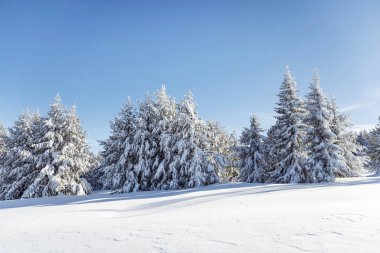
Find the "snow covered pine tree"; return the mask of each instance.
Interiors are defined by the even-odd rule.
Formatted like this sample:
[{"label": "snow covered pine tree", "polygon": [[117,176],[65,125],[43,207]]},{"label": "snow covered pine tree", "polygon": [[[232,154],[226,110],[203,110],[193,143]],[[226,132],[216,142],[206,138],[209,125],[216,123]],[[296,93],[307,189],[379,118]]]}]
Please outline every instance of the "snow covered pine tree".
[{"label": "snow covered pine tree", "polygon": [[3,186],[3,184],[4,178],[6,174],[5,163],[5,157],[7,153],[8,149],[7,145],[7,141],[8,135],[7,137],[7,132],[3,125],[0,122],[0,193]]},{"label": "snow covered pine tree", "polygon": [[220,181],[216,170],[208,156],[207,151],[209,148],[210,142],[205,133],[206,123],[199,119],[196,109],[196,104],[191,93],[188,93],[178,107],[177,115],[172,124],[172,128],[174,132],[173,138],[171,142],[171,146],[175,156],[170,166],[173,171],[176,171],[178,179],[173,182],[173,189],[175,184],[177,184],[179,188],[188,188],[212,184]]},{"label": "snow covered pine tree", "polygon": [[237,172],[234,167],[234,161],[236,154],[235,150],[237,146],[237,140],[233,133],[231,136],[219,123],[214,121],[208,120],[205,125],[206,127],[204,130],[207,138],[207,142],[209,143],[207,151],[208,157],[212,165],[216,171],[220,180],[223,182],[228,181],[231,176],[233,180],[233,174]]},{"label": "snow covered pine tree", "polygon": [[9,136],[6,143],[8,149],[3,159],[5,167],[2,182],[2,186],[0,190],[0,199],[19,199],[30,184],[31,184],[39,171],[33,166],[34,160],[34,154],[35,156],[33,145],[35,144],[41,123],[41,119],[40,115],[36,113],[32,115],[30,115],[29,111],[25,111],[15,122],[13,126],[9,130]]},{"label": "snow covered pine tree", "polygon": [[0,122],[0,166],[4,165],[3,164],[3,160],[2,159],[5,154],[6,154],[7,150],[7,143],[6,145],[7,137],[7,132],[3,125]]},{"label": "snow covered pine tree", "polygon": [[310,87],[310,91],[307,96],[306,107],[308,113],[305,119],[305,122],[308,126],[307,140],[308,154],[307,167],[312,176],[309,180],[316,183],[323,182],[330,182],[335,180],[334,173],[336,171],[340,171],[345,169],[345,163],[341,148],[335,144],[337,139],[331,128],[331,121],[332,117],[328,107],[328,101],[321,89],[319,77],[316,70]]},{"label": "snow covered pine tree", "polygon": [[262,134],[263,130],[260,126],[259,122],[256,116],[252,116],[250,122],[250,128],[245,128],[242,133],[240,140],[242,145],[239,149],[239,156],[240,180],[244,182],[253,183],[251,182],[261,183],[265,182],[267,178],[265,158],[263,154],[263,138]]},{"label": "snow covered pine tree", "polygon": [[[377,174],[380,173],[380,123],[378,123],[378,124],[369,134],[368,143],[367,154],[369,158],[368,167],[369,171],[373,172]],[[380,122],[380,118],[379,116],[379,120]]]},{"label": "snow covered pine tree", "polygon": [[331,128],[332,132],[336,135],[336,140],[335,144],[341,148],[343,157],[345,161],[346,166],[335,169],[334,172],[335,177],[357,177],[363,175],[364,171],[364,164],[366,161],[366,157],[361,154],[364,148],[357,141],[357,136],[354,132],[349,130],[350,127],[352,127],[349,116],[339,112],[336,104],[336,100],[333,98],[329,104],[329,108],[331,115]]},{"label": "snow covered pine tree", "polygon": [[276,110],[277,115],[276,130],[271,133],[273,142],[270,153],[276,155],[276,162],[271,169],[268,181],[266,182],[281,183],[305,183],[310,181],[309,176],[304,166],[305,156],[305,151],[303,146],[303,142],[305,134],[305,128],[303,123],[303,119],[305,111],[303,104],[297,94],[296,85],[287,66],[286,70],[279,94],[279,102]]},{"label": "snow covered pine tree", "polygon": [[57,96],[52,104],[47,117],[42,120],[36,142],[33,146],[34,151],[33,158],[33,170],[37,172],[34,173],[32,182],[21,195],[22,198],[27,198],[62,195],[82,195],[87,194],[92,190],[86,180],[79,177],[89,168],[89,156],[88,148],[85,141],[85,134],[81,127],[79,118],[77,117],[75,105],[69,112],[64,107],[59,96]]},{"label": "snow covered pine tree", "polygon": [[119,192],[141,191],[161,189],[173,189],[193,187],[214,183],[219,181],[217,164],[219,166],[219,155],[210,143],[208,136],[217,136],[218,142],[222,143],[222,129],[211,134],[206,123],[198,118],[196,106],[191,94],[185,97],[181,104],[177,104],[174,100],[167,95],[166,89],[163,85],[160,90],[156,92],[154,97],[147,95],[144,101],[140,104],[138,112],[135,114],[130,103],[126,106],[111,125],[112,131],[111,137],[102,143],[104,149],[102,153],[104,161],[102,165],[95,170],[91,180],[97,188],[117,190]]},{"label": "snow covered pine tree", "polygon": [[170,167],[173,157],[173,153],[170,144],[173,137],[173,130],[171,125],[173,121],[176,116],[176,103],[167,93],[165,85],[162,85],[161,89],[155,94],[155,100],[154,104],[158,114],[157,122],[153,131],[155,137],[156,145],[160,148],[155,159],[152,170],[154,174],[152,184],[155,189],[177,189],[176,182],[177,178],[176,177],[177,173]]},{"label": "snow covered pine tree", "polygon": [[138,162],[130,173],[128,186],[125,191],[149,190],[160,189],[173,189],[193,187],[214,183],[218,181],[218,177],[214,167],[212,165],[206,150],[209,148],[209,143],[204,131],[207,125],[197,117],[196,106],[191,94],[185,97],[181,104],[176,104],[166,93],[166,88],[163,86],[161,90],[156,93],[155,100],[148,96],[140,106],[138,120],[138,128],[135,135],[134,148],[136,152]]},{"label": "snow covered pine tree", "polygon": [[152,178],[155,174],[153,167],[160,148],[158,145],[156,137],[154,134],[154,130],[158,121],[158,112],[154,104],[154,99],[148,94],[142,104],[141,102],[137,116],[137,125],[136,134],[134,135],[133,148],[133,153],[135,154],[137,163],[133,166],[133,170],[129,174],[128,183],[126,186],[126,191],[153,190],[155,189],[152,183]]},{"label": "snow covered pine tree", "polygon": [[90,176],[91,185],[96,189],[118,190],[122,188],[127,180],[129,171],[131,170],[135,160],[132,150],[133,139],[136,129],[136,115],[130,98],[128,97],[127,101],[123,106],[121,110],[111,123],[111,135],[107,140],[99,142],[103,147],[101,155],[104,159],[98,168],[95,169]]}]

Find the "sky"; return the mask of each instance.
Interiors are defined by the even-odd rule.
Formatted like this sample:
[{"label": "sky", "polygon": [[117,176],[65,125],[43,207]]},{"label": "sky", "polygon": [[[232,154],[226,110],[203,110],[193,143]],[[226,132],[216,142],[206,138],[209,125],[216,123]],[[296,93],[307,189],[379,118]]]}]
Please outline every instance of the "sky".
[{"label": "sky", "polygon": [[169,94],[179,102],[189,90],[193,92],[201,118],[219,121],[229,131],[240,132],[244,126],[248,126],[250,115],[256,114],[266,130],[274,121],[274,107],[286,64],[290,67],[301,96],[306,95],[312,76],[312,70],[317,66],[321,79],[321,85],[327,96],[334,96],[341,110],[350,114],[356,129],[370,128],[378,123],[380,100],[380,1],[321,0],[217,1],[119,0],[50,0],[42,1],[0,0],[0,122],[9,128],[24,109],[46,113],[54,97],[59,93],[66,105],[76,104],[91,147],[95,151],[99,150],[98,140],[106,139],[109,134],[109,124],[129,95],[135,103],[142,100],[147,92],[152,94],[165,83]]}]

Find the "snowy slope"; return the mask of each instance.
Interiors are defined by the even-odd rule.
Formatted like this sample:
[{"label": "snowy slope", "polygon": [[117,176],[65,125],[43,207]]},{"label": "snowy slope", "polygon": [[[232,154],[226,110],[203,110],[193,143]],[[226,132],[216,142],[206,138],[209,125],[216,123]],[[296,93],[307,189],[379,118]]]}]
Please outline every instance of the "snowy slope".
[{"label": "snowy slope", "polygon": [[8,201],[0,201],[0,252],[175,252],[380,252],[380,176],[367,178],[345,179],[335,183],[312,185],[285,185],[233,184],[217,185],[193,190],[146,192],[118,195],[110,195],[105,192],[83,197],[62,197]]}]

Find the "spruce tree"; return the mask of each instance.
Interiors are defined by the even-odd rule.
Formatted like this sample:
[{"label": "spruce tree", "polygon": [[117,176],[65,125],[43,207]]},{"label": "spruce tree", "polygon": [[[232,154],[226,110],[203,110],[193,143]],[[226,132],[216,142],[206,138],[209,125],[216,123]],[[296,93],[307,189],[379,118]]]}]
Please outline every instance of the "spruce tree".
[{"label": "spruce tree", "polygon": [[21,198],[27,198],[51,196],[62,195],[81,195],[88,194],[91,190],[88,183],[80,177],[89,167],[89,163],[88,148],[85,141],[85,134],[80,124],[80,121],[76,113],[75,107],[68,112],[64,107],[59,96],[57,96],[51,106],[48,115],[44,120],[39,130],[37,144],[32,145],[35,150],[33,168],[38,171],[33,181],[22,194]]},{"label": "spruce tree", "polygon": [[243,145],[240,150],[240,159],[239,163],[240,171],[240,180],[244,182],[253,183],[253,182],[260,183],[265,182],[267,178],[265,158],[263,154],[263,138],[262,134],[263,130],[260,126],[258,119],[254,116],[252,116],[250,122],[250,127],[243,130],[240,140]]},{"label": "spruce tree", "polygon": [[[369,171],[372,172],[377,173],[375,174],[380,173],[380,123],[378,123],[378,124],[369,134],[368,145],[367,150],[367,154],[369,158],[368,164],[367,166]],[[379,116],[379,120],[380,122],[380,118]]]},{"label": "spruce tree", "polygon": [[236,146],[234,136],[231,136],[218,122],[207,120],[205,126],[204,133],[207,139],[208,144],[208,148],[206,151],[208,155],[208,158],[216,171],[219,177],[220,178],[225,179],[224,176],[226,173],[226,168],[230,168],[233,164],[234,154],[234,146]]},{"label": "spruce tree", "polygon": [[5,157],[7,153],[8,149],[7,144],[7,134],[6,130],[0,122],[0,192],[4,185],[4,178],[6,175],[5,161]]},{"label": "spruce tree", "polygon": [[303,146],[303,142],[305,134],[305,128],[303,122],[302,122],[305,112],[303,104],[297,93],[296,84],[292,77],[288,68],[287,69],[278,95],[279,101],[275,110],[277,114],[276,131],[274,132],[272,137],[274,142],[272,147],[270,153],[276,155],[276,160],[269,177],[268,182],[285,183],[300,183],[309,182],[309,175],[304,165],[305,157],[305,151]]},{"label": "spruce tree", "polygon": [[136,130],[136,117],[132,102],[128,96],[127,102],[123,106],[121,110],[111,123],[111,135],[107,140],[99,142],[103,147],[101,154],[104,159],[101,165],[93,171],[90,182],[96,190],[97,189],[118,190],[122,188],[128,179],[129,172],[132,168],[134,159],[132,151],[133,138]]},{"label": "spruce tree", "polygon": [[133,168],[131,181],[127,183],[126,191],[136,191],[140,190],[144,191],[156,189],[152,184],[155,171],[153,171],[158,153],[160,148],[154,133],[159,116],[152,97],[153,96],[147,95],[142,103],[140,103],[137,115],[136,130],[134,137],[132,152],[136,155],[136,163]]},{"label": "spruce tree", "polygon": [[170,166],[171,170],[176,171],[178,180],[173,180],[170,187],[172,189],[179,187],[180,188],[189,188],[212,184],[218,182],[219,178],[216,170],[208,158],[207,150],[209,149],[209,141],[204,131],[207,124],[199,119],[196,109],[196,104],[191,93],[188,93],[179,106],[177,116],[174,120],[173,124],[174,134],[171,146],[175,156]]},{"label": "spruce tree", "polygon": [[38,172],[33,166],[34,156],[34,152],[33,145],[34,145],[37,132],[41,119],[38,114],[30,115],[29,111],[24,111],[15,122],[13,126],[9,130],[9,137],[7,141],[8,151],[4,156],[4,168],[5,166],[2,182],[2,186],[0,190],[0,199],[16,199],[20,198],[25,190],[32,182]]},{"label": "spruce tree", "polygon": [[0,192],[4,185],[4,177],[6,176],[5,157],[8,151],[7,138],[8,140],[7,132],[6,130],[0,122]]},{"label": "spruce tree", "polygon": [[364,165],[365,170],[369,162],[369,158],[367,154],[370,140],[370,135],[369,131],[365,130],[362,130],[357,134],[356,141],[360,146],[361,147],[359,152],[358,155],[362,157],[365,160]]},{"label": "spruce tree", "polygon": [[363,174],[363,170],[365,161],[365,156],[361,156],[360,154],[363,148],[356,140],[356,134],[348,129],[352,126],[349,116],[339,112],[334,97],[330,103],[331,123],[331,128],[332,132],[336,135],[336,140],[335,144],[341,148],[343,157],[345,161],[345,166],[341,167],[337,167],[334,171],[335,177],[357,177]]},{"label": "spruce tree", "polygon": [[7,144],[7,132],[4,126],[0,123],[0,167],[4,165],[4,161],[3,159],[6,154],[8,149]]},{"label": "spruce tree", "polygon": [[176,102],[166,93],[166,87],[163,85],[161,89],[155,93],[154,97],[147,95],[144,101],[140,104],[136,120],[136,126],[129,151],[130,154],[128,175],[125,183],[121,191],[124,192],[152,190],[159,189],[177,189],[171,184],[174,179],[172,174],[176,175],[170,166],[172,162],[172,150],[170,144],[172,140],[172,123],[176,113]]},{"label": "spruce tree", "polygon": [[310,91],[307,96],[306,107],[308,113],[305,121],[308,126],[307,140],[308,148],[308,154],[307,167],[312,176],[311,180],[316,183],[323,182],[330,182],[335,180],[334,173],[335,171],[344,169],[346,165],[342,155],[342,150],[337,144],[336,146],[337,137],[331,129],[331,124],[332,116],[329,110],[327,99],[320,87],[320,81],[317,73],[315,70],[313,80],[310,86]]},{"label": "spruce tree", "polygon": [[279,150],[275,149],[276,139],[277,138],[279,129],[277,123],[272,126],[268,130],[266,135],[263,139],[263,153],[266,166],[266,170],[268,174],[270,173],[279,161],[277,153]]},{"label": "spruce tree", "polygon": [[227,154],[227,159],[228,163],[225,167],[223,177],[222,175],[222,180],[226,182],[237,182],[239,178],[240,171],[239,167],[240,153],[240,147],[241,147],[239,139],[237,137],[235,132],[234,132],[229,135],[228,146],[229,144],[229,150]]},{"label": "spruce tree", "polygon": [[171,181],[176,179],[175,177],[176,173],[170,167],[173,157],[173,153],[171,149],[170,143],[173,137],[173,130],[171,125],[173,121],[176,116],[176,104],[175,100],[168,96],[165,85],[162,85],[162,88],[156,92],[155,96],[154,105],[157,111],[157,122],[154,127],[153,134],[155,138],[156,144],[159,148],[157,155],[154,161],[152,170],[154,174],[152,185],[153,185],[155,189],[169,189],[174,187],[171,185]]},{"label": "spruce tree", "polygon": [[111,125],[113,131],[110,137],[102,143],[104,149],[102,153],[103,161],[102,165],[92,173],[96,188],[116,189],[120,192],[129,192],[162,189],[175,189],[193,187],[219,182],[219,177],[225,166],[230,165],[231,148],[229,135],[217,123],[205,122],[200,119],[196,111],[196,104],[191,94],[185,97],[181,104],[177,104],[167,93],[164,85],[163,87],[152,96],[147,95],[144,101],[140,103],[137,113],[132,113],[132,106],[127,106]]},{"label": "spruce tree", "polygon": [[358,133],[356,140],[364,149],[361,151],[364,153],[366,153],[366,151],[369,145],[370,135],[370,134],[367,130],[363,130]]}]

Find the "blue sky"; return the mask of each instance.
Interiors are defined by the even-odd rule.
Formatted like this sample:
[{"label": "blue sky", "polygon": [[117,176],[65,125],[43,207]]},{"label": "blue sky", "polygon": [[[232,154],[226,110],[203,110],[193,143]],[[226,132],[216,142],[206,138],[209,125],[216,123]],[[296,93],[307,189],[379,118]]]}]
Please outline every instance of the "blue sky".
[{"label": "blue sky", "polygon": [[273,108],[277,100],[276,94],[281,83],[285,65],[289,65],[302,95],[306,94],[312,74],[312,69],[317,66],[321,76],[321,84],[327,94],[336,96],[339,107],[352,115],[352,121],[360,128],[375,125],[380,114],[380,1],[307,1],[303,0],[251,1],[137,1],[55,0],[37,1],[0,0],[0,121],[8,127],[26,107],[45,113],[54,96],[59,92],[66,105],[76,104],[93,150],[97,148],[96,140],[107,138],[109,131],[109,122],[129,95],[135,102],[143,99],[146,92],[155,92],[164,82],[170,94],[180,100],[189,89],[193,92],[199,106],[199,112],[202,117],[219,121],[230,131],[239,131],[248,124],[250,114],[257,114],[267,129],[273,121]]}]

